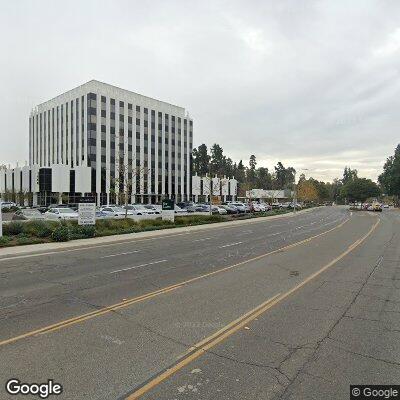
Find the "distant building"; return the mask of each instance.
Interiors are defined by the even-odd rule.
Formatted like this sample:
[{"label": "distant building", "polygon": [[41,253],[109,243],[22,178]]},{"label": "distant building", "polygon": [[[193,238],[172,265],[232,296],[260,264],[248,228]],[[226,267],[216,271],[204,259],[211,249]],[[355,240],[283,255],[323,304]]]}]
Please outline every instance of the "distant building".
[{"label": "distant building", "polygon": [[191,154],[193,145],[193,121],[183,108],[107,84],[93,80],[39,105],[33,109],[29,118],[29,165],[12,171],[0,170],[0,190],[9,192],[32,191],[35,199],[39,204],[55,203],[55,198],[67,197],[72,204],[78,196],[90,196],[95,197],[98,204],[119,203],[122,193],[128,192],[129,202],[158,202],[164,197],[173,198],[179,201],[190,199],[191,192],[190,171]]},{"label": "distant building", "polygon": [[210,195],[215,198],[215,201],[232,201],[236,200],[237,194],[237,180],[234,178],[227,178],[225,175],[222,179],[216,176],[210,179],[208,175],[201,177],[197,175],[192,176],[192,197],[195,202],[202,201],[208,202],[210,198]]},{"label": "distant building", "polygon": [[246,199],[263,200],[278,201],[289,200],[293,198],[293,193],[292,191],[288,189],[282,190],[274,190],[256,189],[252,189],[248,191],[246,191]]}]

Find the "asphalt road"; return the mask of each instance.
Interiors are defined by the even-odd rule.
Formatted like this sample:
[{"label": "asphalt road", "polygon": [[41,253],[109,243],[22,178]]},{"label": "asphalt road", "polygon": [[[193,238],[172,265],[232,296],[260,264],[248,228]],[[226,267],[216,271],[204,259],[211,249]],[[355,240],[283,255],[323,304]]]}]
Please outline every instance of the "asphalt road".
[{"label": "asphalt road", "polygon": [[177,235],[170,231],[165,236],[49,254],[0,259],[0,399],[19,398],[5,393],[5,382],[14,376],[24,382],[42,382],[53,379],[63,385],[62,399],[133,399],[140,395],[147,399],[349,399],[349,384],[394,384],[400,381],[400,341],[399,232],[400,212],[393,210],[377,214],[362,212],[353,214],[341,207],[325,207],[292,217],[235,226],[226,226]]}]

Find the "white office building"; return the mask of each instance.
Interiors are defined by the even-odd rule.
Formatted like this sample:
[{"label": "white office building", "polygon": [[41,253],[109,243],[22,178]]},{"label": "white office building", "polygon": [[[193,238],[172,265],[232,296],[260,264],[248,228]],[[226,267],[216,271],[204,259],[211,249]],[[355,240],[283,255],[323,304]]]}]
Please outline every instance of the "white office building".
[{"label": "white office building", "polygon": [[94,196],[98,204],[121,203],[123,196],[128,195],[130,202],[159,202],[163,197],[173,198],[177,201],[189,200],[191,195],[190,168],[190,159],[193,143],[193,122],[184,108],[164,102],[97,81],[93,80],[39,105],[32,110],[29,120],[29,166],[38,172],[39,188],[39,203],[48,202],[47,194],[63,193],[71,204],[75,198],[82,196]]}]

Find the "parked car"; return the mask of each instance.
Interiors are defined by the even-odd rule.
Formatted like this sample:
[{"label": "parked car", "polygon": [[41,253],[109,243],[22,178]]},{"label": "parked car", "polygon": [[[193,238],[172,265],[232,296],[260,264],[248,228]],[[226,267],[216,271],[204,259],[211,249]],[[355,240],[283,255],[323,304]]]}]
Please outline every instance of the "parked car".
[{"label": "parked car", "polygon": [[189,212],[185,209],[183,209],[176,205],[175,204],[174,210],[175,214],[186,214]]},{"label": "parked car", "polygon": [[154,211],[155,214],[161,214],[160,210],[158,209],[157,208],[155,205],[147,204],[149,205],[144,205],[144,206],[146,209]]},{"label": "parked car", "polygon": [[45,217],[39,210],[35,209],[20,209],[22,210],[18,210],[12,215],[12,220],[43,220],[46,218]]},{"label": "parked car", "polygon": [[230,203],[230,204],[236,207],[239,212],[239,213],[243,213],[247,212],[247,207],[242,203],[237,202],[234,202]]},{"label": "parked car", "polygon": [[[126,208],[131,214],[129,215],[153,215],[156,213],[152,208],[148,208],[143,204],[130,204],[132,205],[127,205]],[[122,208],[125,209],[125,206]]]},{"label": "parked car", "polygon": [[59,220],[59,219],[63,220],[74,219],[78,219],[78,213],[73,210],[69,208],[64,207],[62,208],[52,208],[47,211],[44,215],[46,219],[55,220]]},{"label": "parked car", "polygon": [[199,212],[209,212],[210,208],[209,210],[209,206],[208,204],[200,203],[198,205],[197,203],[196,210]]},{"label": "parked car", "polygon": [[227,214],[227,210],[221,206],[217,205],[213,205],[212,208],[212,214],[226,215]]},{"label": "parked car", "polygon": [[198,210],[196,210],[196,205],[194,203],[190,202],[180,202],[176,204],[179,207],[183,209],[186,209],[188,213],[194,212]]},{"label": "parked car", "polygon": [[221,205],[220,207],[225,209],[227,212],[227,214],[238,214],[239,212],[237,208],[235,206],[231,205],[228,205],[224,204],[226,205]]},{"label": "parked car", "polygon": [[380,203],[376,202],[375,201],[372,205],[373,211],[382,212],[382,205]]},{"label": "parked car", "polygon": [[[114,217],[121,218],[125,217],[126,213],[125,209],[121,207],[115,206],[105,206],[100,209],[100,210],[107,214],[108,217]],[[127,213],[128,217],[130,215],[134,215],[134,213],[132,211],[128,210]]]},{"label": "parked car", "polygon": [[105,219],[111,217],[105,212],[100,210],[96,210],[95,213],[95,219]]},{"label": "parked car", "polygon": [[2,201],[4,202],[0,202],[1,208],[4,209],[10,208],[12,207],[16,207],[16,203],[9,201]]},{"label": "parked car", "polygon": [[258,212],[264,211],[264,208],[259,204],[254,202],[250,204],[250,207],[251,211]]},{"label": "parked car", "polygon": [[271,205],[272,210],[273,209],[279,209],[283,208],[283,205],[281,203],[277,202],[273,203]]},{"label": "parked car", "polygon": [[261,208],[262,206],[262,211],[265,212],[270,211],[272,208],[272,206],[268,204],[264,203],[260,203]]},{"label": "parked car", "polygon": [[51,209],[58,208],[56,209],[63,208],[68,208],[73,209],[66,204],[52,204],[48,206],[49,211]]}]

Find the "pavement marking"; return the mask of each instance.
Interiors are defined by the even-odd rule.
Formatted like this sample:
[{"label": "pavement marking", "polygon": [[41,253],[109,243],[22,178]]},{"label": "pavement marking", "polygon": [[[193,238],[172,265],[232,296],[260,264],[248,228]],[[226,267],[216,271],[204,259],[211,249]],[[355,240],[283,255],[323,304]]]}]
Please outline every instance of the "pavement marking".
[{"label": "pavement marking", "polygon": [[343,258],[358,246],[365,241],[380,223],[380,218],[377,221],[364,236],[357,240],[342,253],[337,257],[288,291],[282,294],[280,293],[240,317],[205,339],[195,345],[189,349],[187,354],[179,361],[155,377],[126,397],[126,400],[133,400],[137,399],[151,390],[180,370],[201,356],[209,350],[245,326],[259,316],[304,286]]},{"label": "pavement marking", "polygon": [[267,235],[265,236],[268,237],[279,235],[284,233],[286,232],[278,232],[273,234]]},{"label": "pavement marking", "polygon": [[[138,242],[161,239],[166,239],[179,236],[188,235],[192,235],[197,233],[201,233],[208,230],[208,229],[215,224],[209,224],[209,226],[195,231],[192,231],[167,235],[162,235],[154,237],[138,239],[136,238],[117,241],[112,243],[84,246],[79,246],[77,243],[78,248],[66,249],[59,249],[46,252],[31,254],[27,254],[16,256],[12,256],[0,258],[0,263],[3,261],[9,261],[15,259],[19,259],[44,256],[68,252],[73,252],[105,247],[128,244],[134,242]],[[276,219],[281,219],[292,218],[293,214],[287,213],[289,214],[274,215],[261,218],[267,218],[258,221],[255,219],[240,221],[227,221],[228,226],[218,226],[213,229],[219,230],[233,228],[251,223],[261,223],[270,222],[269,217]],[[240,222],[230,226],[229,222]],[[307,214],[306,212],[299,215]]]},{"label": "pavement marking", "polygon": [[113,254],[100,257],[101,259],[113,257],[124,255],[127,255],[137,253],[140,251],[138,250],[134,250],[136,251],[125,252]]},{"label": "pavement marking", "polygon": [[116,270],[109,272],[109,274],[111,274],[126,271],[135,269],[143,267],[160,263],[166,262],[167,260],[163,259],[165,260],[161,260],[147,263],[135,266],[122,269]]},{"label": "pavement marking", "polygon": [[224,248],[233,246],[238,245],[244,243],[242,242],[234,242],[236,243],[232,243],[221,246],[218,247],[220,248]]},{"label": "pavement marking", "polygon": [[199,242],[213,239],[213,237],[206,237],[208,238],[204,238],[193,240],[195,242]]},{"label": "pavement marking", "polygon": [[341,227],[351,219],[349,218],[336,226],[318,234],[302,240],[269,252],[215,271],[204,274],[176,284],[148,293],[140,296],[125,300],[119,303],[101,308],[97,310],[68,319],[13,337],[0,341],[0,346],[10,344],[18,341],[27,338],[40,334],[45,334],[97,317],[131,305],[157,296],[174,290],[196,281],[202,279],[227,271],[237,267],[289,249],[306,243],[331,232]]}]

